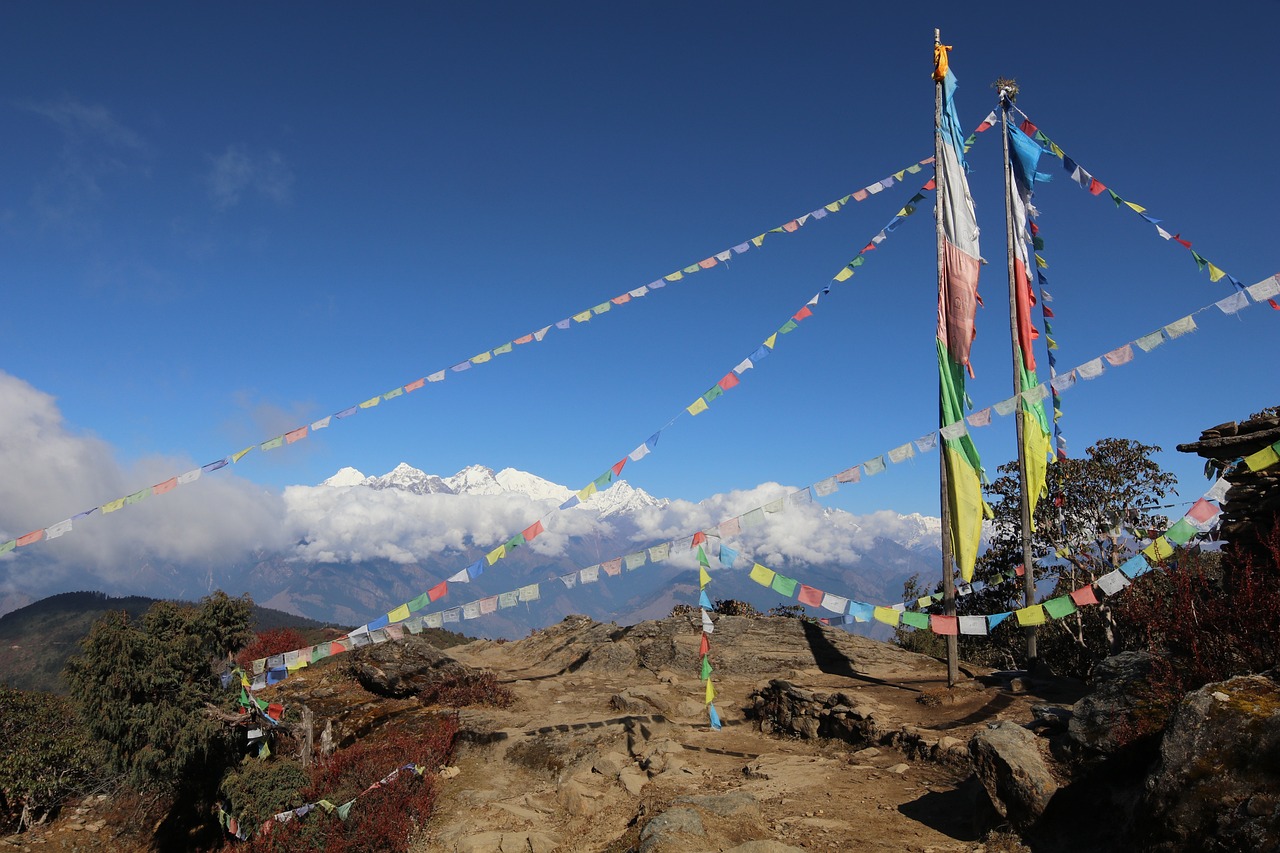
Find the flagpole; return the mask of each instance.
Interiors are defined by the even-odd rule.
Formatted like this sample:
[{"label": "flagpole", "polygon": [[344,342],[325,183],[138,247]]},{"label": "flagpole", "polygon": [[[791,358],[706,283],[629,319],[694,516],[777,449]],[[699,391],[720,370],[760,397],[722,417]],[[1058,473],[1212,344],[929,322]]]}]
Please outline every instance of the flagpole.
[{"label": "flagpole", "polygon": [[[1010,152],[1008,113],[1017,89],[1011,80],[998,80],[1004,160],[1006,232],[1014,390],[1015,394],[1016,429],[1020,496],[1022,561],[1024,569],[1024,608],[1035,604],[1035,583],[1033,565],[1030,505],[1023,414],[1025,403],[1021,398],[1021,358],[1027,357],[1019,351],[1017,278],[1015,264],[1015,240],[1022,237],[1016,234],[1012,206],[1015,189]],[[1033,673],[1037,662],[1037,634],[1035,626],[1027,626],[1025,630],[1027,669]]]},{"label": "flagpole", "polygon": [[[943,216],[944,178],[940,165],[943,159],[942,148],[943,142],[941,128],[942,118],[943,80],[935,80],[935,215],[939,304],[945,298],[945,254]],[[951,534],[950,503],[948,497],[948,478],[944,440],[939,454],[940,468],[940,498],[942,537],[943,599],[944,615],[955,616],[956,608],[953,569],[954,561]],[[958,641],[955,635],[945,635],[948,686],[952,687],[958,682]],[[939,426],[945,426],[942,405],[942,377],[939,373]],[[935,28],[935,50],[940,44],[940,30]]]}]

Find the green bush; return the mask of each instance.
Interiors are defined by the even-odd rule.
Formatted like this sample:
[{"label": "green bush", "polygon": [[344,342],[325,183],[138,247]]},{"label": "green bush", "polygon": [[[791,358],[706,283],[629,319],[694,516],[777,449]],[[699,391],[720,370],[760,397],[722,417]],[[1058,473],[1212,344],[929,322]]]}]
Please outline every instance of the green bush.
[{"label": "green bush", "polygon": [[29,692],[0,687],[0,785],[0,826],[17,829],[24,812],[30,822],[54,811],[69,798],[86,793],[104,780],[103,757],[74,712],[74,708],[66,698],[46,693]]}]

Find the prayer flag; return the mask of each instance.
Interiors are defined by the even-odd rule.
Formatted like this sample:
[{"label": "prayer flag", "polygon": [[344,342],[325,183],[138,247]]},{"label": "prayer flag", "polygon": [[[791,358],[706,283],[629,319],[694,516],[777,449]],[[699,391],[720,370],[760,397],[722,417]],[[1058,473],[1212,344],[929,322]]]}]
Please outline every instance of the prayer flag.
[{"label": "prayer flag", "polygon": [[959,633],[966,635],[985,635],[988,633],[987,620],[985,616],[958,616]]},{"label": "prayer flag", "polygon": [[756,562],[750,572],[749,578],[759,584],[767,587],[771,585],[776,575],[772,570]]},{"label": "prayer flag", "polygon": [[894,627],[898,625],[901,617],[901,613],[894,609],[881,606],[875,606],[873,616],[875,620]]},{"label": "prayer flag", "polygon": [[823,596],[823,591],[814,588],[800,583],[800,589],[798,599],[801,603],[814,607],[821,607]]},{"label": "prayer flag", "polygon": [[794,579],[783,576],[775,573],[774,577],[771,583],[771,588],[776,592],[786,597],[790,597],[794,595],[798,582]]},{"label": "prayer flag", "polygon": [[1070,595],[1063,595],[1043,602],[1043,608],[1045,613],[1050,617],[1056,619],[1062,618],[1075,612],[1077,608]]},{"label": "prayer flag", "polygon": [[960,633],[959,629],[958,618],[954,616],[936,615],[931,615],[929,628],[936,634],[946,636],[954,636]]},{"label": "prayer flag", "polygon": [[1085,606],[1099,603],[1091,583],[1073,591],[1070,596],[1074,604],[1078,606]]}]

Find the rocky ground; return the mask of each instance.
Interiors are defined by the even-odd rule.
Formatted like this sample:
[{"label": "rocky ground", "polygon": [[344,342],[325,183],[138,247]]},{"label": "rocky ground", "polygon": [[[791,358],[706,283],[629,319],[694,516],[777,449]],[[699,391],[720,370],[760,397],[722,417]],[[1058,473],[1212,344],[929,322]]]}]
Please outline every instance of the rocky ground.
[{"label": "rocky ground", "polygon": [[[722,731],[710,730],[697,671],[699,626],[672,618],[625,628],[572,617],[515,643],[478,642],[448,651],[462,663],[494,672],[517,696],[510,709],[468,709],[461,714],[466,739],[457,759],[459,774],[443,782],[438,811],[417,845],[421,851],[643,851],[738,851],[877,849],[905,851],[971,851],[985,848],[979,835],[992,810],[980,786],[971,779],[967,743],[974,732],[1001,719],[1025,721],[1045,698],[1000,681],[967,677],[948,690],[942,664],[898,648],[799,620],[717,617],[711,652]],[[766,710],[772,719],[762,730],[757,716]],[[1076,696],[1056,695],[1052,701],[1072,702]],[[778,704],[789,708],[778,723]]]}]

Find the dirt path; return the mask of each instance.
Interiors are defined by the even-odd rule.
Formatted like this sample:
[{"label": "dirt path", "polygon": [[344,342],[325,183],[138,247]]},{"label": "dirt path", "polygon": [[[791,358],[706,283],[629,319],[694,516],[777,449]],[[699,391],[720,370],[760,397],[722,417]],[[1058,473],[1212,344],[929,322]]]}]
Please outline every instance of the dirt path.
[{"label": "dirt path", "polygon": [[[728,674],[715,680],[724,730],[709,730],[698,677],[642,667],[573,667],[572,642],[550,635],[537,650],[481,642],[450,651],[466,664],[492,670],[518,697],[510,709],[473,709],[462,712],[467,738],[456,760],[460,774],[443,782],[438,809],[416,849],[423,851],[644,851],[730,850],[750,840],[775,844],[743,848],[761,853],[790,847],[815,850],[872,849],[943,852],[981,849],[972,817],[981,801],[964,764],[912,759],[895,749],[764,734],[744,712],[762,679]],[[811,690],[843,691],[874,710],[881,725],[897,724],[934,742],[950,736],[959,752],[975,728],[1000,718],[1029,720],[1029,706],[1041,699],[969,682],[949,692],[941,664],[897,650],[876,652],[882,659],[844,668],[822,666],[784,671],[790,682]],[[664,819],[681,844],[666,844],[647,824],[665,811],[688,823]],[[691,819],[681,798],[709,798]],[[734,810],[717,819],[716,809]]]}]

